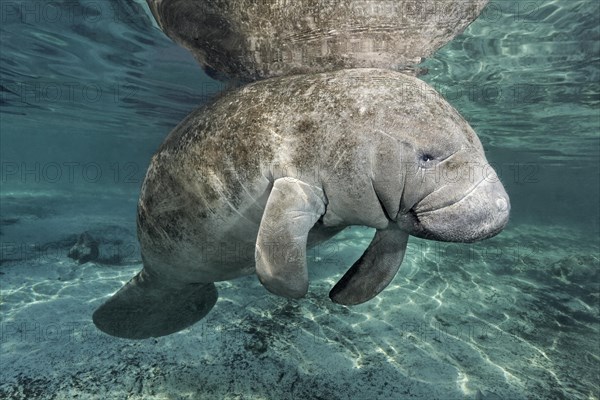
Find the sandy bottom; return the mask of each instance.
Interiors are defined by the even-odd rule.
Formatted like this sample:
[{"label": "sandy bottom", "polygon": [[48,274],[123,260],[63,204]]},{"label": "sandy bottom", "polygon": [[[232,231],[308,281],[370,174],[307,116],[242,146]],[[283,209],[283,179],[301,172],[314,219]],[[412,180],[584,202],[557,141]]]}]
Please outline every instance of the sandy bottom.
[{"label": "sandy bottom", "polygon": [[[597,233],[592,235],[562,226],[512,224],[498,237],[474,245],[434,243],[411,238],[405,261],[396,279],[380,296],[365,304],[349,308],[331,303],[327,292],[365,249],[374,232],[369,229],[351,228],[310,254],[311,286],[307,298],[295,302],[268,294],[254,276],[217,284],[221,298],[205,320],[172,336],[136,341],[113,338],[98,331],[91,322],[91,312],[141,268],[132,220],[89,211],[85,217],[57,212],[42,212],[38,204],[19,201],[2,214],[0,357],[0,399],[490,399],[599,399],[600,381],[599,267]],[[101,241],[101,260],[80,265],[65,256],[69,248],[84,229]],[[48,211],[67,206],[45,203]]]}]

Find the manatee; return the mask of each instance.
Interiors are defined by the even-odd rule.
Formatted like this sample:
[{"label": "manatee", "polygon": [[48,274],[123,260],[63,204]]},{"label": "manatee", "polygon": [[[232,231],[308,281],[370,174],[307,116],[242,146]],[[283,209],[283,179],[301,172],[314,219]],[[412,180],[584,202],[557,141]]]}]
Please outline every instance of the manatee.
[{"label": "manatee", "polygon": [[381,68],[399,71],[414,71],[417,64],[462,32],[480,13],[489,0],[422,0],[416,1],[362,0],[229,0],[211,1],[189,0],[146,0],[158,24],[169,37],[190,51],[211,76],[221,79],[233,78],[248,81],[292,74],[313,73],[353,68]]},{"label": "manatee", "polygon": [[153,157],[140,193],[137,222],[144,269],[93,314],[94,324],[103,331],[114,336],[137,339],[171,334],[187,327],[204,317],[218,300],[214,283],[256,273],[261,283],[272,293],[294,299],[303,297],[308,289],[306,249],[330,238],[348,226],[359,225],[377,229],[368,248],[329,293],[332,301],[346,305],[360,304],[374,297],[390,283],[402,263],[409,235],[439,241],[470,242],[494,236],[507,224],[510,208],[509,197],[487,161],[479,138],[459,113],[428,85],[413,76],[383,69],[352,69],[333,72],[272,78],[231,91],[188,115],[169,135]]}]

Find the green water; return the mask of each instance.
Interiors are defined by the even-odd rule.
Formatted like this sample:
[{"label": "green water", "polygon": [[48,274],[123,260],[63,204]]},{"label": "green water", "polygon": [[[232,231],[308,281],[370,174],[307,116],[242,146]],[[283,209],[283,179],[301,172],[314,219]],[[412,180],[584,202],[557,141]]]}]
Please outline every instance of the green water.
[{"label": "green water", "polygon": [[[411,238],[405,262],[393,283],[377,299],[349,309],[330,303],[326,293],[368,245],[373,231],[353,227],[310,254],[311,289],[306,300],[290,301],[268,295],[253,276],[219,284],[220,300],[206,319],[187,330],[171,336],[133,343],[102,335],[91,323],[91,312],[141,268],[135,232],[135,204],[150,157],[167,133],[188,113],[224,87],[206,76],[191,57],[157,30],[139,4],[116,0],[56,2],[2,0],[0,7],[0,67],[1,244],[0,397],[20,399],[76,398],[215,399],[325,398],[330,399],[475,399],[479,390],[486,399],[598,399],[600,378],[599,187],[600,132],[599,4],[596,0],[493,1],[467,31],[423,63],[429,73],[421,77],[446,97],[474,127],[511,198],[512,218],[506,229],[494,239],[472,245],[435,243]],[[102,258],[116,262],[78,265],[65,256],[77,234],[86,230],[103,239]]]}]

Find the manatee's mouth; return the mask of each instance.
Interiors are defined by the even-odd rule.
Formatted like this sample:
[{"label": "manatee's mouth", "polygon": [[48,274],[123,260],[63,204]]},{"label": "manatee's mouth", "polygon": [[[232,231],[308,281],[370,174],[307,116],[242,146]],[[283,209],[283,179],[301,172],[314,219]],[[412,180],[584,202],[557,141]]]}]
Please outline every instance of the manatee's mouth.
[{"label": "manatee's mouth", "polygon": [[434,239],[434,235],[426,229],[421,222],[418,214],[413,207],[404,213],[399,215],[396,221],[399,226],[404,230],[410,233],[411,235],[427,239]]},{"label": "manatee's mouth", "polygon": [[452,230],[453,229],[444,230],[432,229],[428,228],[426,224],[417,223],[419,228],[412,232],[411,235],[419,238],[444,242],[469,243],[476,242],[494,237],[502,231],[506,225],[506,223],[497,226],[491,229],[488,229],[483,232],[476,233],[466,232],[460,229]]},{"label": "manatee's mouth", "polygon": [[438,240],[436,234],[428,229],[419,219],[419,214],[415,210],[413,206],[407,213],[405,217],[405,221],[409,221],[412,228],[410,231],[410,234],[416,237],[422,238],[423,239]]},{"label": "manatee's mouth", "polygon": [[400,226],[414,236],[426,239],[453,242],[472,242],[489,238],[499,233],[507,225],[510,208],[508,197],[500,182],[492,182],[482,179],[466,191],[459,195],[455,195],[451,187],[441,187],[428,195],[403,214],[398,220]]}]

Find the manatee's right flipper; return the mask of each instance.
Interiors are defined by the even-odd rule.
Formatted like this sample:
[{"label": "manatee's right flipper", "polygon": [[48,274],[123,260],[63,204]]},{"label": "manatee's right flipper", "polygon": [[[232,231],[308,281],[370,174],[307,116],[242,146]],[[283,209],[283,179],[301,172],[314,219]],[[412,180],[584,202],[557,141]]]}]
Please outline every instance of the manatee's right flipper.
[{"label": "manatee's right flipper", "polygon": [[146,270],[142,271],[132,279],[105,303],[96,310],[93,315],[93,322],[101,330],[110,335],[130,339],[142,339],[167,335],[177,332],[190,326],[204,317],[212,308],[216,302],[218,295],[214,283],[166,285],[163,281],[149,274]]},{"label": "manatee's right flipper", "polygon": [[395,276],[402,262],[406,249],[409,234],[401,230],[392,228],[384,230],[377,230],[375,236],[366,251],[354,264],[338,282],[330,292],[329,296],[335,303],[346,305],[354,305],[363,303],[371,299],[385,289]]},{"label": "manatee's right flipper", "polygon": [[260,225],[256,245],[256,272],[262,284],[271,292],[278,295],[291,298],[299,298],[304,296],[308,289],[308,277],[306,255],[307,240],[309,231],[325,212],[325,197],[321,189],[294,178],[280,178],[275,181],[267,202]]}]

